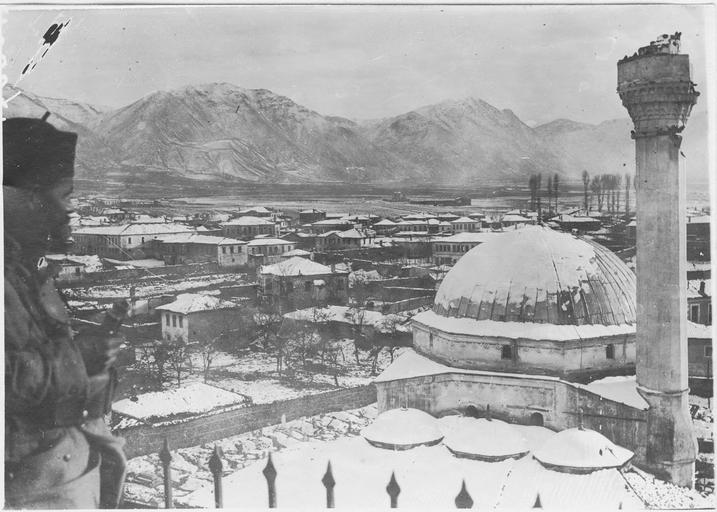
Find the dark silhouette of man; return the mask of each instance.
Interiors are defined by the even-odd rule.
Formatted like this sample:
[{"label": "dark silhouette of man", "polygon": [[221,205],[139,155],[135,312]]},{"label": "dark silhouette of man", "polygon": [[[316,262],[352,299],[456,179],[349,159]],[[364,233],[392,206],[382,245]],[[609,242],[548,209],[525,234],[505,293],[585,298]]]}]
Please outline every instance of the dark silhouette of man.
[{"label": "dark silhouette of man", "polygon": [[[111,435],[103,417],[109,410],[113,385],[112,368],[122,340],[108,330],[97,329],[74,338],[70,326],[68,314],[44,260],[47,251],[64,251],[69,238],[70,197],[73,190],[74,159],[77,135],[56,129],[43,119],[14,118],[3,121],[3,151],[5,332],[5,508],[114,508],[121,498],[126,462],[122,449],[122,440]],[[115,308],[113,317],[118,328],[122,311]]]}]

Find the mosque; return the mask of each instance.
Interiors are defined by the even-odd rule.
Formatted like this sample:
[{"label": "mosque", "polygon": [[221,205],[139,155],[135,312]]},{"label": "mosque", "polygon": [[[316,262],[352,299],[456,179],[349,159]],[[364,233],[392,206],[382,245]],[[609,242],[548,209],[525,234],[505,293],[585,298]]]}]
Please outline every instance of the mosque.
[{"label": "mosque", "polygon": [[[585,240],[539,226],[510,231],[471,250],[448,272],[437,293],[433,309],[413,317],[413,350],[402,355],[375,380],[379,411],[417,409],[438,417],[457,411],[480,416],[490,410],[493,417],[515,423],[542,425],[558,431],[593,431],[634,453],[634,462],[659,477],[679,485],[693,486],[696,440],[688,408],[686,310],[686,255],[684,166],[680,162],[680,134],[699,95],[690,79],[689,57],[680,53],[680,33],[663,37],[618,62],[618,92],[633,121],[637,172],[637,276],[607,249]],[[590,436],[580,433],[581,443]]]}]

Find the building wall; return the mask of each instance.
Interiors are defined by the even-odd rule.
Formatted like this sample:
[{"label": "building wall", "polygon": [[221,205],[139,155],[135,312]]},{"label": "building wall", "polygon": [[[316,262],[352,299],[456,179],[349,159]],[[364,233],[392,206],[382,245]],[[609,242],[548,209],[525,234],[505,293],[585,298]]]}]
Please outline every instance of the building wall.
[{"label": "building wall", "polygon": [[711,316],[711,297],[706,296],[704,297],[689,297],[687,300],[687,311],[688,313],[687,318],[694,322],[705,325],[712,325]]},{"label": "building wall", "polygon": [[194,418],[172,424],[159,426],[141,425],[114,432],[126,440],[125,453],[128,458],[160,452],[165,438],[171,450],[193,446],[222,439],[264,427],[280,423],[283,414],[288,421],[308,416],[363,407],[376,401],[376,388],[372,385],[343,389],[265,404],[253,405],[212,415]]},{"label": "building wall", "polygon": [[[286,276],[262,275],[260,284],[262,294],[275,304],[281,301],[283,306],[291,307],[284,312],[325,303],[342,305],[348,303],[348,279],[346,274],[322,274],[324,275],[301,276]],[[326,285],[318,287],[314,285],[314,280],[323,280]]]},{"label": "building wall", "polygon": [[712,378],[713,369],[712,366],[712,340],[701,338],[688,338],[688,371],[689,377],[706,378]]},{"label": "building wall", "polygon": [[479,242],[432,242],[433,260],[434,265],[442,265],[444,264],[453,265],[464,255],[470,250],[480,244]]},{"label": "building wall", "polygon": [[168,311],[162,311],[160,317],[162,329],[162,338],[165,340],[169,340],[174,341],[180,339],[185,342],[189,342],[189,333],[187,316],[179,313]]},{"label": "building wall", "polygon": [[[585,339],[568,342],[460,335],[444,332],[413,322],[414,346],[417,351],[442,361],[451,366],[462,368],[563,376],[589,375],[593,378],[602,373],[613,374],[623,370],[633,369],[635,361],[635,334],[629,335]],[[613,345],[613,360],[607,357],[607,345]],[[510,347],[510,358],[504,358],[505,352],[504,347]]]},{"label": "building wall", "polygon": [[237,266],[246,265],[248,257],[246,246],[237,244],[238,245],[221,245],[216,248],[218,264],[223,267]]},{"label": "building wall", "polygon": [[403,406],[417,408],[436,416],[452,412],[462,411],[471,404],[482,411],[489,403],[493,417],[521,424],[530,424],[532,415],[537,414],[541,415],[545,426],[556,431],[578,426],[578,409],[583,408],[583,422],[585,427],[598,431],[617,444],[636,452],[638,462],[645,457],[641,442],[646,432],[646,411],[604,398],[573,384],[551,377],[504,376],[492,374],[462,374],[457,372],[376,383],[378,408],[379,412]]},{"label": "building wall", "polygon": [[222,226],[222,235],[229,238],[250,239],[260,235],[269,235],[273,236],[277,234],[276,226],[273,224],[241,225],[234,225],[230,224]]}]

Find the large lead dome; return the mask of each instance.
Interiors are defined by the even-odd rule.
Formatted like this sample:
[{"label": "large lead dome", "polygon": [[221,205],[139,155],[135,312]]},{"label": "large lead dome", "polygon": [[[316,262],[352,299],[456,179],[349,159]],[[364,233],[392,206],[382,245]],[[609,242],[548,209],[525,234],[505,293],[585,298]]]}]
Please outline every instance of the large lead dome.
[{"label": "large lead dome", "polygon": [[634,324],[636,316],[635,305],[636,282],[634,273],[611,251],[596,243],[540,226],[527,226],[506,233],[476,247],[463,256],[444,279],[437,293],[433,311],[440,316],[511,322],[547,323],[562,325],[613,325]]}]

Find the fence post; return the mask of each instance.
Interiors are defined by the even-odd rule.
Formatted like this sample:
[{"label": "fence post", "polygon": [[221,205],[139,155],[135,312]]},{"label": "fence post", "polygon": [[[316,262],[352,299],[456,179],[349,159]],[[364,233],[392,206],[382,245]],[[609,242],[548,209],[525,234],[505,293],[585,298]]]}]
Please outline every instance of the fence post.
[{"label": "fence post", "polygon": [[537,509],[541,509],[543,508],[542,505],[539,494],[540,493],[536,494],[536,499],[532,508]]},{"label": "fence post", "polygon": [[334,494],[335,480],[333,476],[332,471],[331,463],[329,460],[326,471],[322,479],[322,482],[326,489],[326,508],[334,508],[335,506]]},{"label": "fence post", "polygon": [[472,498],[467,490],[465,480],[464,478],[462,484],[460,491],[456,497],[455,502],[456,508],[462,509],[465,508],[472,508],[474,503]]},{"label": "fence post", "polygon": [[390,497],[390,508],[397,508],[397,502],[399,493],[400,494],[401,490],[395,478],[395,472],[392,472],[390,480],[386,488],[386,490]]},{"label": "fence post", "polygon": [[223,508],[223,499],[222,476],[223,465],[221,460],[219,447],[215,445],[213,452],[209,460],[208,465],[213,477],[215,498],[215,508]]},{"label": "fence post", "polygon": [[277,472],[273,464],[271,453],[269,453],[268,457],[268,461],[263,471],[262,472],[267,480],[268,490],[268,508],[277,508],[276,491],[275,483]]},{"label": "fence post", "polygon": [[159,458],[163,466],[164,488],[164,494],[165,508],[169,509],[173,508],[172,487],[171,469],[170,465],[172,458],[170,451],[169,452],[167,437],[164,438],[163,446],[159,454]]}]

